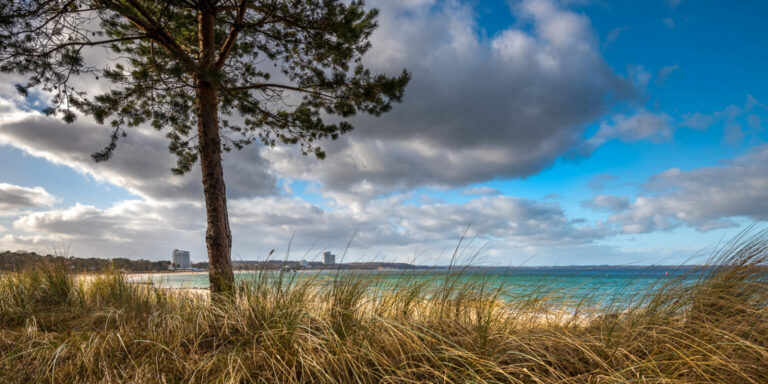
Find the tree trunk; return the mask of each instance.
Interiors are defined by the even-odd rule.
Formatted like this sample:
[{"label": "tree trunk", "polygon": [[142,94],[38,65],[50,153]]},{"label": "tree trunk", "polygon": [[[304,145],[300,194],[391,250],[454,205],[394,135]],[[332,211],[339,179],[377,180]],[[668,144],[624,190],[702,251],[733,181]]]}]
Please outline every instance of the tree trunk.
[{"label": "tree trunk", "polygon": [[218,122],[218,98],[216,86],[210,77],[215,60],[214,17],[212,13],[200,12],[199,17],[199,40],[201,56],[200,65],[202,69],[196,76],[197,117],[198,121],[198,141],[207,216],[206,242],[209,260],[210,290],[213,298],[234,293],[234,280],[231,262],[231,233],[229,225],[225,185],[221,154],[222,150]]}]

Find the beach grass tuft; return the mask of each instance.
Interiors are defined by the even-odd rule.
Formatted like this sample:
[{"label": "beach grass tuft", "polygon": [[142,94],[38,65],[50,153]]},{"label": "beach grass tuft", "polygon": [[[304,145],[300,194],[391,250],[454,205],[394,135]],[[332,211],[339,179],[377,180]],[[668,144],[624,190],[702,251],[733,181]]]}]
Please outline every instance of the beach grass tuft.
[{"label": "beach grass tuft", "polygon": [[681,274],[663,280],[653,289],[619,301],[582,299],[567,304],[556,298],[561,288],[542,286],[537,292],[519,298],[508,295],[504,287],[485,280],[460,278],[467,270],[453,270],[427,282],[404,275],[395,284],[379,282],[373,274],[318,276],[263,271],[239,285],[234,300],[212,303],[205,294],[160,288],[147,284],[135,284],[117,270],[85,280],[57,265],[42,266],[0,276],[0,382],[21,383],[421,383],[768,383],[768,234],[760,233],[733,241],[693,278]]}]

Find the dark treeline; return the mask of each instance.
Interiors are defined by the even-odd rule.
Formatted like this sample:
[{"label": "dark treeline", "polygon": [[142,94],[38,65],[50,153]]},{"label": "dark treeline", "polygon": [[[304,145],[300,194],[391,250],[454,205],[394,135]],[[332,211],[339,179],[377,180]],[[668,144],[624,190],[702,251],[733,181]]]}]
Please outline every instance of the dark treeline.
[{"label": "dark treeline", "polygon": [[[256,261],[254,260],[236,260],[232,262],[233,269],[238,270],[265,270],[290,269],[294,270],[315,269],[346,270],[402,270],[425,269],[432,268],[425,266],[421,266],[405,263],[381,262],[353,262],[349,263],[325,264],[321,262],[311,261],[304,264],[298,261],[288,260],[273,260]],[[196,268],[207,269],[208,263],[203,262],[191,265]]]},{"label": "dark treeline", "polygon": [[71,270],[79,272],[100,272],[108,270],[120,270],[138,272],[163,271],[168,271],[171,262],[166,260],[161,261],[137,260],[132,260],[125,258],[101,259],[103,258],[84,258],[68,257],[57,255],[41,255],[34,252],[16,251],[18,252],[5,251],[0,254],[0,271],[16,271],[24,269],[34,265],[50,263],[62,264],[68,266]]},{"label": "dark treeline", "polygon": [[[118,270],[136,272],[168,271],[171,263],[167,260],[157,261],[151,261],[142,259],[134,260],[123,258],[106,259],[102,258],[88,258],[70,257],[58,255],[41,255],[35,252],[19,251],[0,252],[0,271],[19,271],[35,265],[55,263],[66,265],[70,270],[78,272],[101,272],[109,270]],[[305,266],[297,261],[280,260],[250,261],[233,261],[234,270],[274,270],[287,268],[296,270],[307,269],[359,270],[395,269],[400,270],[423,269],[430,268],[404,263],[366,262],[341,263],[330,265],[326,265],[320,262],[310,262]],[[192,263],[191,267],[208,270],[208,262]]]}]

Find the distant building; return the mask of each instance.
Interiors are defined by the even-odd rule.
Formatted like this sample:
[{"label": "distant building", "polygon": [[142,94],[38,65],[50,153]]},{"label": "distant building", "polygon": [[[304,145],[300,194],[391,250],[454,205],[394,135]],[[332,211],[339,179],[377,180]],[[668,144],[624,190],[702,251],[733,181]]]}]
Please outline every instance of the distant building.
[{"label": "distant building", "polygon": [[174,249],[172,255],[172,260],[171,269],[191,269],[190,260],[190,252],[181,250]]},{"label": "distant building", "polygon": [[336,261],[335,260],[336,255],[335,255],[328,251],[326,251],[323,256],[324,264],[329,265],[335,265]]},{"label": "distant building", "polygon": [[309,262],[306,260],[301,260],[300,262],[300,266],[304,268],[309,268],[310,266]]}]

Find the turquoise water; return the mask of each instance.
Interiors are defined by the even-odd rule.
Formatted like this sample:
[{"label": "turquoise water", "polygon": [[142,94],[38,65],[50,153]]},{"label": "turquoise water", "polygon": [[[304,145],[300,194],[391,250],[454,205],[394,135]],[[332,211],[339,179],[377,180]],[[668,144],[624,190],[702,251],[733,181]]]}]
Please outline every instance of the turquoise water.
[{"label": "turquoise water", "polygon": [[[314,278],[320,284],[332,284],[335,279],[345,280],[365,278],[371,281],[373,286],[385,290],[406,283],[425,283],[427,287],[440,287],[448,282],[452,284],[482,284],[488,289],[500,288],[501,298],[511,300],[517,297],[534,295],[545,296],[552,300],[574,302],[582,301],[614,303],[628,302],[653,291],[671,279],[680,280],[684,283],[696,281],[702,273],[692,268],[680,267],[547,267],[545,268],[502,268],[470,269],[458,274],[454,271],[449,274],[447,270],[371,271],[332,271],[328,270],[288,272],[281,275],[280,272],[266,272],[266,276],[273,278],[280,276],[299,279],[306,278]],[[157,275],[150,279],[157,286],[171,288],[208,288],[208,274],[180,274]],[[259,273],[250,271],[235,273],[237,281],[246,283],[258,278]]]}]

